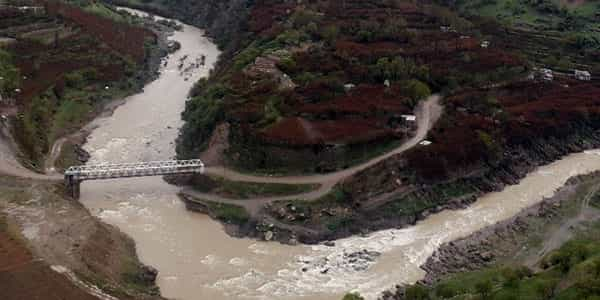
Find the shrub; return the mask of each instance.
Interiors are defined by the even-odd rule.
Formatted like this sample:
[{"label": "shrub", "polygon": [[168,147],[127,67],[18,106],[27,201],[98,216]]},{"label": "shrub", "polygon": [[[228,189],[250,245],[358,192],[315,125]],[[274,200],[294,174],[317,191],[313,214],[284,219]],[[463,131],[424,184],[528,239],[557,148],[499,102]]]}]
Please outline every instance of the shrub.
[{"label": "shrub", "polygon": [[342,300],[364,300],[364,298],[357,293],[349,293],[345,295]]},{"label": "shrub", "polygon": [[83,76],[81,72],[73,72],[64,76],[66,86],[70,88],[78,88],[82,86],[85,81]]},{"label": "shrub", "polygon": [[429,295],[427,288],[419,284],[416,284],[406,288],[405,295],[405,299],[408,300],[426,300],[430,298]]},{"label": "shrub", "polygon": [[420,100],[431,95],[431,90],[427,84],[415,79],[408,81],[404,83],[407,93],[411,100],[411,106],[415,106],[418,102]]},{"label": "shrub", "polygon": [[19,87],[19,78],[20,78],[18,69],[13,65],[12,57],[9,53],[5,51],[0,49],[0,77],[3,77],[0,81],[0,93],[4,96],[11,96],[14,94],[14,90]]}]

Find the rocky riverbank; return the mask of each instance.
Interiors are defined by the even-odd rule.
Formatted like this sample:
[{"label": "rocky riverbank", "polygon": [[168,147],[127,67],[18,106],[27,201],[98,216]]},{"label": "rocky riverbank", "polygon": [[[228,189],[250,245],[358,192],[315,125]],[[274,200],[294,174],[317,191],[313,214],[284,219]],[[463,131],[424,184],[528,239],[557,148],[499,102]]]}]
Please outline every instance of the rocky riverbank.
[{"label": "rocky riverbank", "polygon": [[[486,267],[497,265],[524,265],[535,270],[539,268],[538,264],[545,255],[558,248],[578,232],[586,230],[587,222],[600,219],[600,211],[596,208],[589,206],[590,198],[597,194],[600,183],[600,171],[594,173],[570,178],[567,183],[550,197],[535,205],[527,208],[511,218],[485,228],[464,238],[444,244],[433,254],[421,268],[426,271],[426,277],[418,283],[426,285],[431,285],[454,274],[482,269]],[[384,299],[404,299],[404,287],[398,286],[396,291],[384,293]]]},{"label": "rocky riverbank", "polygon": [[[600,133],[589,129],[565,139],[542,140],[535,142],[528,148],[522,147],[512,150],[495,168],[474,170],[468,176],[458,177],[453,180],[431,185],[414,186],[410,189],[395,189],[392,181],[385,185],[394,176],[378,176],[382,174],[394,174],[395,170],[401,169],[402,157],[392,158],[345,181],[340,187],[346,191],[336,200],[327,196],[312,202],[294,201],[277,202],[262,209],[256,216],[248,217],[247,222],[240,224],[226,224],[227,232],[236,237],[250,237],[264,240],[267,235],[273,240],[285,243],[297,243],[314,244],[391,228],[401,228],[412,225],[432,214],[448,209],[462,209],[467,207],[484,194],[500,190],[509,185],[514,185],[537,167],[549,164],[569,154],[600,147]],[[390,190],[383,190],[369,198],[357,191],[369,183],[379,186],[387,186]],[[391,214],[388,204],[398,202],[408,209],[403,213]],[[195,210],[197,199],[184,199],[190,209]]]}]

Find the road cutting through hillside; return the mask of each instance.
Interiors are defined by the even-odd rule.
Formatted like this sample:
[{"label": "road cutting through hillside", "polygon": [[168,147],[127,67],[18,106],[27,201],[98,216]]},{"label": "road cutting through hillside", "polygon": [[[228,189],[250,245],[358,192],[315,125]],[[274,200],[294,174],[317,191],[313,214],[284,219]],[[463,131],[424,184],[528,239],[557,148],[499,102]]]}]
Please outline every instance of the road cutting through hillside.
[{"label": "road cutting through hillside", "polygon": [[442,96],[435,94],[422,101],[415,110],[418,124],[415,135],[400,146],[391,151],[356,166],[339,171],[326,174],[300,176],[286,176],[276,177],[245,174],[219,166],[208,166],[205,171],[205,174],[223,177],[228,180],[237,181],[259,183],[294,184],[321,184],[319,189],[307,193],[280,197],[261,197],[241,200],[227,198],[212,194],[199,192],[189,188],[184,189],[183,193],[199,199],[222,203],[232,204],[241,206],[247,209],[250,213],[254,214],[258,212],[264,204],[270,203],[275,201],[290,200],[300,200],[309,201],[318,199],[330,192],[336,184],[345,179],[379,163],[391,157],[402,153],[416,146],[425,139],[429,131],[435,124],[442,114],[443,108],[440,103]]}]

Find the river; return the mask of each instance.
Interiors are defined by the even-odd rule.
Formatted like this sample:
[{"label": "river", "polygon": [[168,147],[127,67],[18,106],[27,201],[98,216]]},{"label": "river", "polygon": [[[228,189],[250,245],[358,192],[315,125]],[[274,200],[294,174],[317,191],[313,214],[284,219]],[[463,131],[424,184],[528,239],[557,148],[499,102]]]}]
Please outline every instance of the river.
[{"label": "river", "polygon": [[[92,213],[108,223],[115,225],[135,240],[139,259],[159,270],[157,281],[164,297],[183,300],[274,299],[340,299],[345,292],[358,291],[371,300],[376,298],[380,292],[402,282],[415,282],[425,274],[419,268],[440,244],[467,235],[488,225],[512,216],[522,209],[538,202],[564,184],[569,177],[600,169],[600,151],[589,151],[572,155],[534,171],[518,184],[499,192],[487,194],[467,209],[442,212],[431,216],[412,227],[377,232],[365,237],[352,237],[337,241],[334,247],[320,246],[290,246],[229,237],[218,223],[204,215],[188,212],[177,196],[178,188],[167,184],[160,178],[139,178],[86,182],[82,184],[81,201]],[[196,80],[208,75],[210,66],[214,65],[219,54],[216,46],[203,36],[203,30],[184,24],[183,30],[174,34],[171,39],[181,42],[181,50],[170,56],[158,79],[145,87],[142,93],[132,96],[109,117],[99,119],[85,146],[91,155],[90,164],[172,159],[174,155],[174,144],[188,92]],[[202,55],[206,55],[207,67],[192,68],[182,74],[178,66],[185,55],[184,69]],[[382,255],[373,260],[365,256],[348,255],[362,250],[377,251]]]}]

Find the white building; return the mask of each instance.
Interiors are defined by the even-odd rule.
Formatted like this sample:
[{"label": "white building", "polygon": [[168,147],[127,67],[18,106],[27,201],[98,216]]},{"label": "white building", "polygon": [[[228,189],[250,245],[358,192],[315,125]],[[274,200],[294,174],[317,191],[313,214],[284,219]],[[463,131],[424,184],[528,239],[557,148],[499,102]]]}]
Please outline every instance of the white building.
[{"label": "white building", "polygon": [[591,75],[588,71],[576,70],[575,69],[574,74],[575,78],[579,80],[586,81],[590,81],[591,79]]},{"label": "white building", "polygon": [[481,45],[480,43],[481,48],[488,48],[490,46],[490,42],[486,40],[485,40],[481,42]]}]

